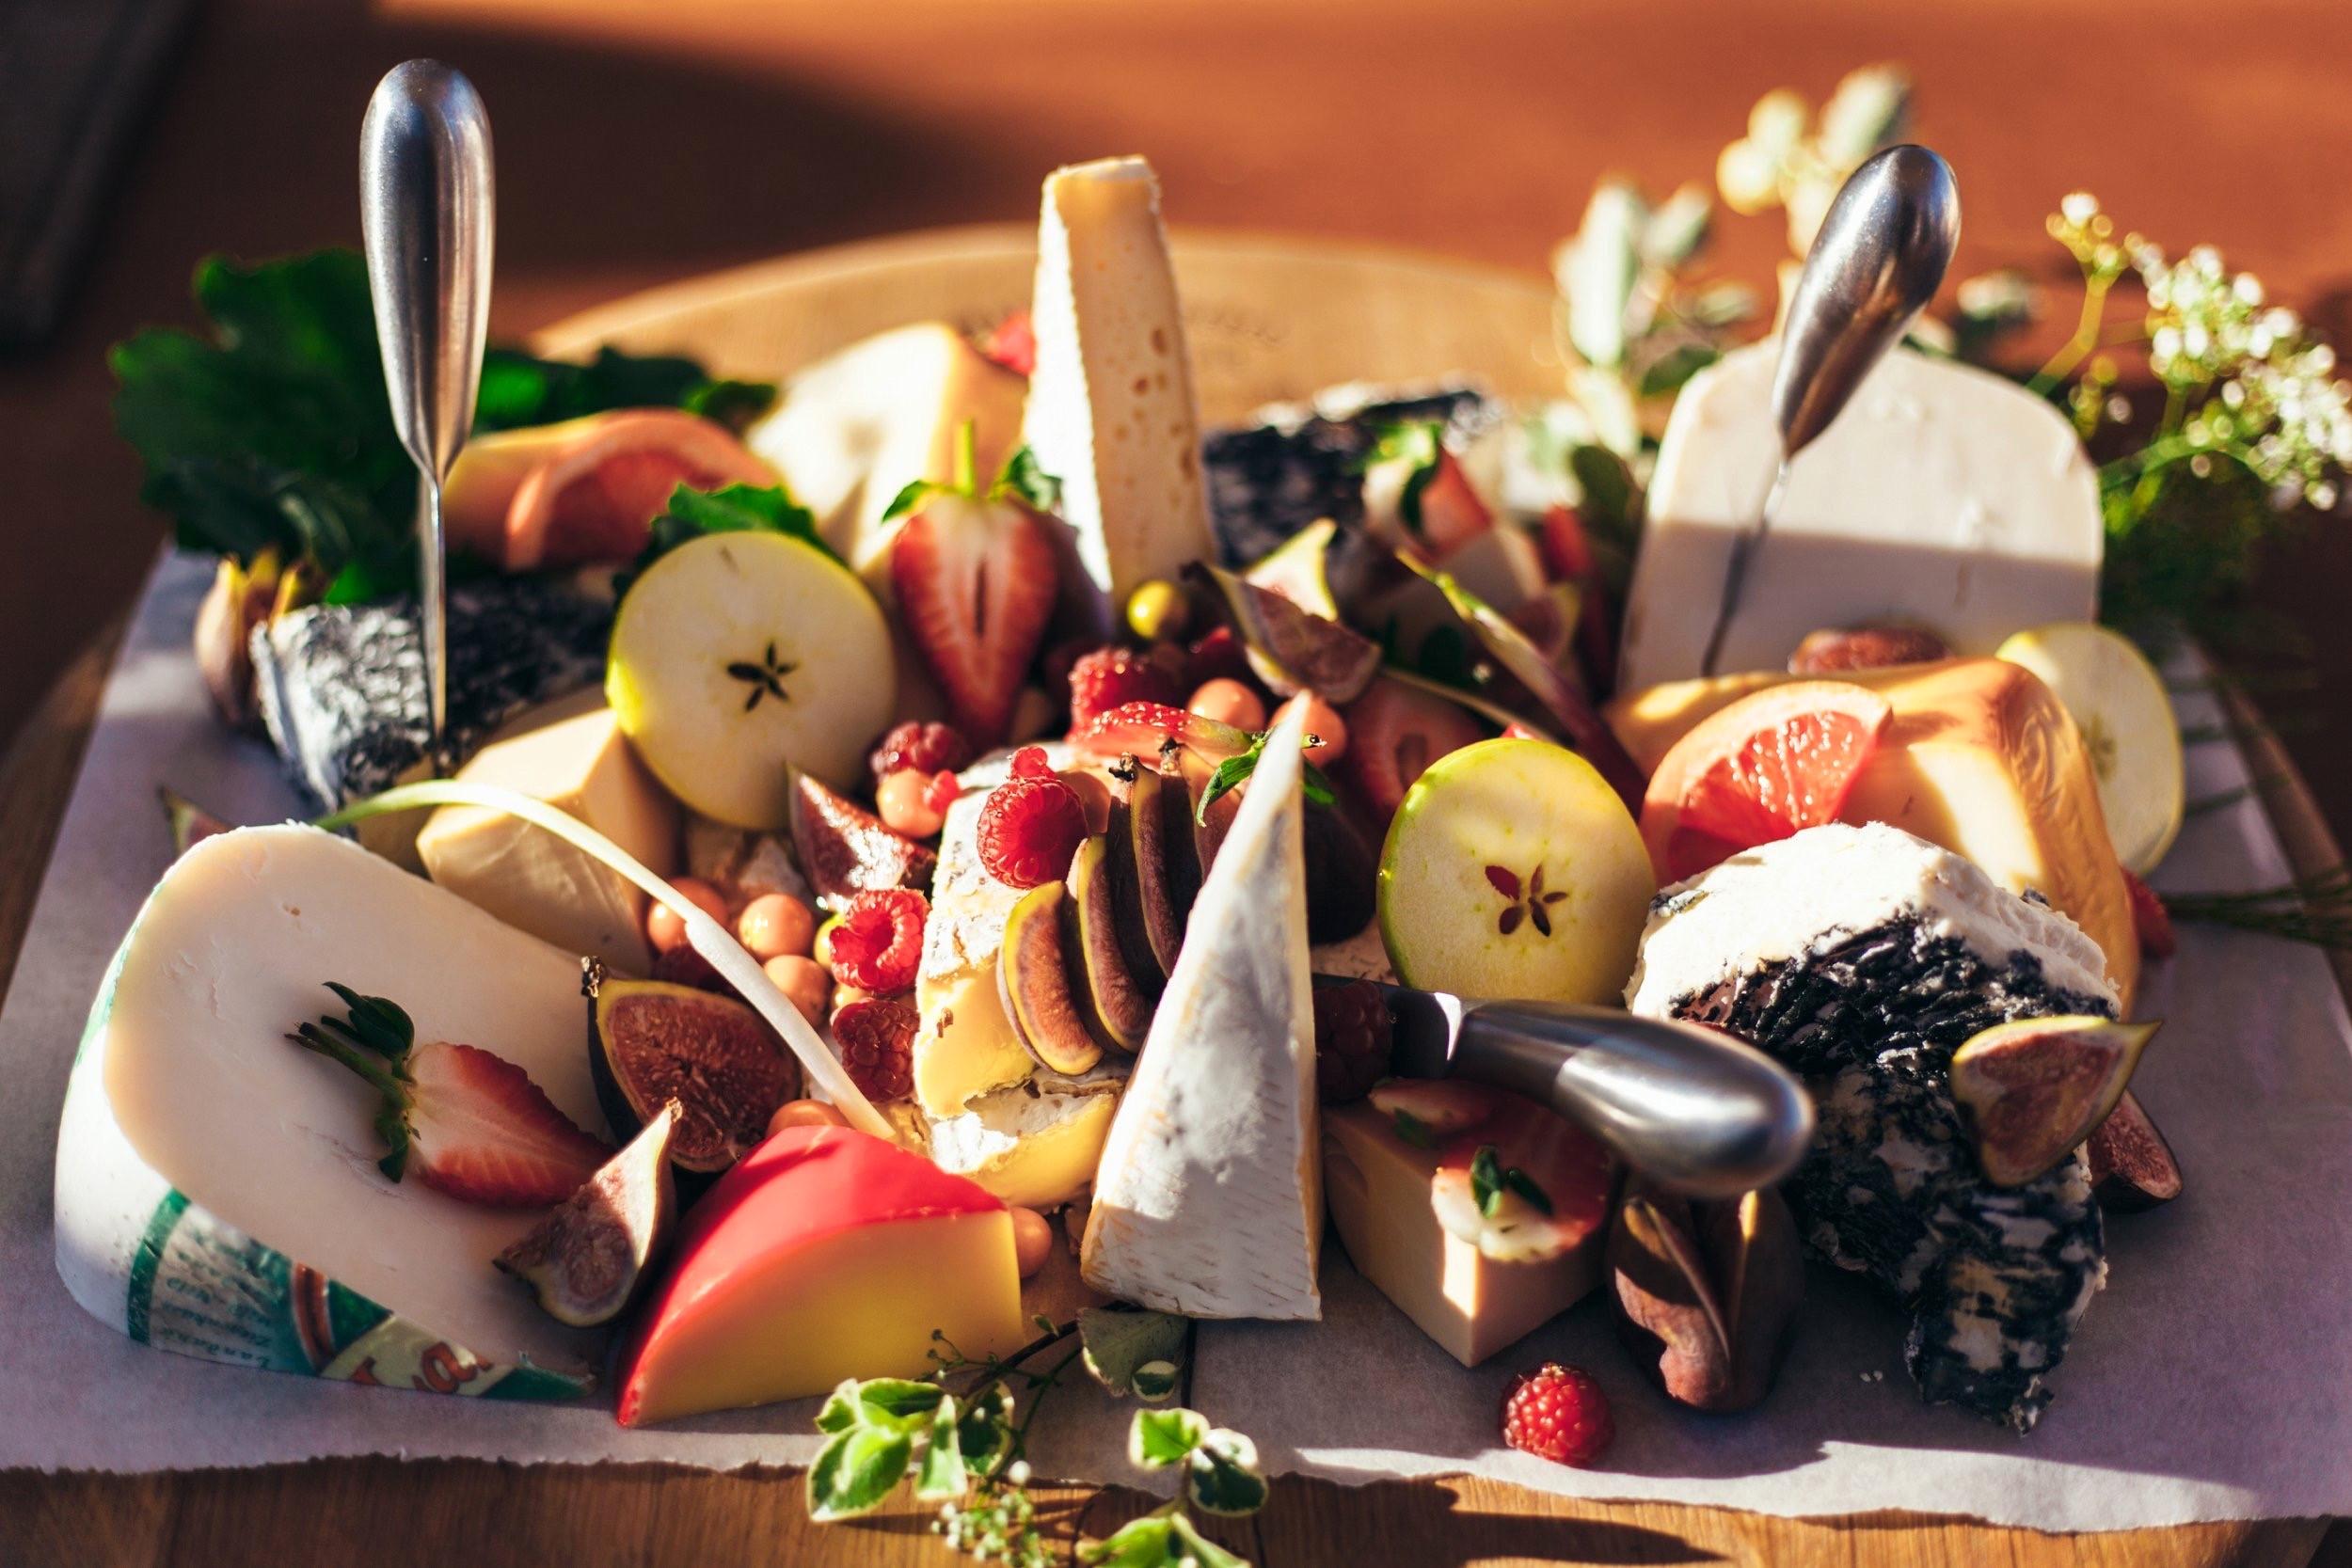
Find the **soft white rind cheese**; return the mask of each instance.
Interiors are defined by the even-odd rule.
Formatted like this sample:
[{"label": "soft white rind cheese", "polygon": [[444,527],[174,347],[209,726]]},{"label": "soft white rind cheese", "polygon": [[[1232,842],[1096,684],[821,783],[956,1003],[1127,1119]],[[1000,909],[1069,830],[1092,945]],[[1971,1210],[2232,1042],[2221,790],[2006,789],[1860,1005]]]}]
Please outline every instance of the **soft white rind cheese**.
[{"label": "soft white rind cheese", "polygon": [[1971,862],[1893,827],[1832,824],[1752,849],[1660,895],[1645,929],[1627,995],[1628,1009],[1638,1014],[1667,1017],[1675,1002],[1729,976],[1746,974],[1900,918],[1915,918],[1931,936],[1959,938],[1982,957],[1997,962],[2022,949],[2037,956],[2051,985],[2116,1004],[2099,947],[2073,921],[2046,906],[2024,900],[1993,881]]},{"label": "soft white rind cheese", "polygon": [[1059,1093],[1036,1091],[1032,1085],[1020,1085],[981,1096],[961,1115],[930,1122],[928,1146],[933,1162],[945,1170],[969,1178],[1007,1203],[1045,1211],[1083,1196],[1092,1182],[1118,1101],[1118,1079],[1106,1077],[1097,1092]]},{"label": "soft white rind cheese", "polygon": [[322,983],[334,978],[408,1009],[421,1038],[475,1043],[516,1064],[580,1126],[603,1132],[582,1044],[578,960],[350,843],[302,826],[239,830],[198,844],[164,878],[128,936],[98,1001],[71,1079],[56,1153],[56,1218],[58,1271],[86,1309],[140,1340],[208,1358],[332,1377],[478,1394],[519,1376],[503,1393],[569,1394],[585,1386],[596,1339],[550,1321],[489,1262],[537,1221],[533,1212],[478,1207],[379,1173],[373,1091],[348,1070],[286,1040],[289,1030],[340,1006]]},{"label": "soft white rind cheese", "polygon": [[[2010,633],[2035,625],[2093,618],[2104,538],[2094,472],[2071,426],[2048,403],[1987,372],[1899,349],[1874,370],[1836,421],[1794,460],[1789,487],[1768,537],[1751,555],[1739,611],[1727,628],[1716,673],[1782,668],[1803,636],[1815,629],[1893,620],[1932,628],[1959,654],[1990,655]],[[1768,341],[1736,351],[1692,378],[1677,399],[1661,443],[1625,623],[1622,684],[1628,691],[1699,674],[1736,537],[1754,529],[1779,460],[1779,444],[1769,404],[1778,343]]]},{"label": "soft white rind cheese", "polygon": [[1315,1273],[1323,1221],[1300,788],[1304,709],[1296,706],[1276,728],[1197,900],[1189,928],[1104,1148],[1081,1254],[1084,1279],[1104,1292],[1156,1309],[1204,1318],[1318,1319],[1322,1312]]},{"label": "soft white rind cheese", "polygon": [[1100,625],[1143,580],[1176,578],[1187,563],[1212,555],[1195,398],[1175,280],[1161,221],[1157,182],[1147,161],[1128,156],[1058,168],[1044,182],[1032,315],[1036,350],[1025,423],[1025,438],[1043,470],[1062,482],[1062,515],[1073,531],[1077,561],[1097,594],[1089,611]]}]

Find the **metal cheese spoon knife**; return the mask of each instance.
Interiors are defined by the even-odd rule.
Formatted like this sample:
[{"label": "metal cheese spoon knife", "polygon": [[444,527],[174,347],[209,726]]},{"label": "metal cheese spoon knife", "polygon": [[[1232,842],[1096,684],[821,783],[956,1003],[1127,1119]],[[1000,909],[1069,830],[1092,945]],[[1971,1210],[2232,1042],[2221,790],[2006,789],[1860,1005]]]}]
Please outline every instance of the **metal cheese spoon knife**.
[{"label": "metal cheese spoon knife", "polygon": [[421,627],[433,761],[437,769],[446,769],[447,664],[442,486],[471,428],[484,357],[492,267],[494,195],[489,125],[481,99],[463,74],[436,61],[418,59],[397,66],[383,78],[371,99],[361,131],[360,173],[363,234],[377,335],[393,421],[420,476],[418,534]]},{"label": "metal cheese spoon knife", "polygon": [[1815,1120],[1809,1096],[1796,1077],[1760,1052],[1719,1031],[1597,1007],[1530,1002],[1478,1002],[1442,993],[1383,986],[1394,1026],[1394,1069],[1400,1075],[1423,1078],[1463,1077],[1513,1090],[1542,1102],[1588,1131],[1632,1166],[1670,1190],[1703,1197],[1727,1197],[1777,1183],[1796,1166],[1811,1139]]},{"label": "metal cheese spoon knife", "polygon": [[1713,675],[1748,573],[1785,496],[1794,457],[1836,420],[1859,384],[1900,338],[1937,291],[1951,260],[1960,230],[1960,201],[1951,170],[1939,154],[1907,143],[1875,154],[1850,177],[1834,200],[1809,250],[1782,328],[1771,404],[1782,446],[1779,465],[1755,530],[1735,537],[1720,606],[1702,658],[1702,674]]}]

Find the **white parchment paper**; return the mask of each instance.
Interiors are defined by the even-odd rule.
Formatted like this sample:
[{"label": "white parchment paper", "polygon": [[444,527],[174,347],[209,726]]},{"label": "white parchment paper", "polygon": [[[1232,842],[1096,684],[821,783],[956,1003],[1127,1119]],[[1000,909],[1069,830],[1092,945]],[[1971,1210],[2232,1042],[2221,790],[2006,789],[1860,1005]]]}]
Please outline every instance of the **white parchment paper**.
[{"label": "white parchment paper", "polygon": [[[1849,1277],[1815,1268],[1797,1345],[1771,1401],[1750,1415],[1715,1418],[1677,1411],[1638,1381],[1591,1301],[1475,1372],[1444,1356],[1329,1249],[1322,1325],[1208,1324],[1201,1333],[1192,1402],[1255,1438],[1271,1466],[1352,1481],[1471,1471],[1556,1492],[1814,1514],[1900,1508],[2068,1530],[2352,1512],[2352,1027],[2326,960],[2313,949],[2246,935],[2190,927],[2179,958],[2153,972],[2139,1012],[2169,1020],[2134,1085],[2182,1157],[2189,1189],[2169,1208],[2109,1222],[2110,1282],[2083,1323],[2041,1427],[2024,1438],[1948,1409],[1921,1406],[1899,1362],[1899,1318]],[[596,1402],[553,1406],[469,1401],[243,1370],[141,1347],[88,1318],[67,1296],[53,1265],[50,1213],[56,1125],[71,1055],[105,962],[171,851],[153,791],[163,782],[242,821],[281,817],[294,808],[265,746],[227,736],[212,721],[184,647],[205,575],[191,562],[167,561],[157,574],[109,689],[0,1022],[0,1467],[134,1470],[267,1464],[326,1455],[466,1456],[525,1462],[667,1461],[712,1467],[807,1463],[816,1449],[806,1403],[624,1433]],[[1588,1367],[1612,1395],[1620,1436],[1598,1470],[1569,1471],[1498,1447],[1498,1403],[1513,1371],[1549,1358]],[[2289,877],[2282,851],[2251,802],[2193,817],[2161,879],[2172,889],[2269,886]],[[1057,1395],[1035,1449],[1041,1474],[1137,1482],[1123,1462],[1125,1410],[1084,1386]],[[2191,748],[2191,798],[2243,784],[2244,764],[2227,744]],[[2210,702],[2183,700],[2185,725],[2213,722]]]}]

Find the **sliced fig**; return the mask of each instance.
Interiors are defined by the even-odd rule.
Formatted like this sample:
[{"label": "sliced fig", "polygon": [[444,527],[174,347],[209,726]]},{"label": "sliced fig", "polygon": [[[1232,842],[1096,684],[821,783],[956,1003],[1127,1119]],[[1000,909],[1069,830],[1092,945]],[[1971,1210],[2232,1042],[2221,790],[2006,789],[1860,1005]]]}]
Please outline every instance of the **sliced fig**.
[{"label": "sliced fig", "polygon": [[1073,992],[1062,916],[1068,895],[1065,883],[1048,882],[1026,892],[1008,916],[999,954],[998,986],[1005,1011],[1024,1047],[1040,1064],[1054,1071],[1073,1075],[1087,1071],[1102,1058],[1103,1049],[1089,1027],[1081,999]]},{"label": "sliced fig", "polygon": [[616,1134],[636,1133],[674,1100],[681,1106],[670,1157],[681,1170],[701,1174],[723,1172],[762,1140],[775,1109],[803,1092],[800,1064],[756,1012],[736,999],[680,984],[610,976],[596,959],[583,960],[583,991],[588,1000],[590,1064],[601,1108]]},{"label": "sliced fig", "polygon": [[2139,1212],[2170,1202],[2184,1192],[2185,1182],[2180,1167],[2166,1139],[2137,1098],[2126,1088],[2108,1116],[2090,1135],[2085,1148],[2093,1194],[2105,1210],[2113,1212]]},{"label": "sliced fig", "polygon": [[175,856],[183,855],[197,843],[232,829],[234,824],[208,811],[167,786],[160,786],[158,792],[172,835]]},{"label": "sliced fig", "polygon": [[1615,1172],[1609,1154],[1590,1134],[1532,1101],[1499,1090],[1495,1114],[1445,1144],[1432,1180],[1431,1204],[1441,1227],[1496,1262],[1543,1261],[1560,1257],[1599,1233],[1608,1217]]},{"label": "sliced fig", "polygon": [[800,868],[817,895],[831,903],[844,903],[859,891],[906,887],[928,890],[937,864],[933,850],[893,831],[874,816],[804,773],[794,778],[789,805],[789,831]]},{"label": "sliced fig", "polygon": [[1339,527],[1331,518],[1323,518],[1300,530],[1241,574],[1248,583],[1282,596],[1311,614],[1337,622],[1341,613],[1329,578],[1329,556]]},{"label": "sliced fig", "polygon": [[1182,783],[1143,766],[1127,784],[1123,823],[1114,807],[1114,887],[1132,900],[1130,914],[1145,938],[1152,966],[1163,977],[1171,972],[1182,943],[1190,899],[1182,872],[1195,852],[1187,792]]},{"label": "sliced fig", "polygon": [[1153,1002],[1130,968],[1121,943],[1105,840],[1091,836],[1081,843],[1070,868],[1063,905],[1064,937],[1074,989],[1079,990],[1090,1030],[1104,1047],[1132,1055],[1141,1049],[1153,1011]]},{"label": "sliced fig", "polygon": [[1224,597],[1237,636],[1241,639],[1253,672],[1273,690],[1285,697],[1311,689],[1335,704],[1353,700],[1378,672],[1382,657],[1379,645],[1333,618],[1303,606],[1285,594],[1216,567],[1205,569]]},{"label": "sliced fig", "polygon": [[1469,1080],[1393,1079],[1375,1086],[1367,1096],[1375,1109],[1395,1119],[1400,1135],[1426,1148],[1479,1126],[1497,1115],[1503,1103],[1503,1092]]},{"label": "sliced fig", "polygon": [[1637,1181],[1629,1186],[1611,1233],[1607,1253],[1613,1314],[1621,1341],[1641,1370],[1677,1403],[1719,1413],[1747,1409],[1760,1402],[1772,1384],[1802,1299],[1803,1269],[1794,1220],[1777,1192],[1754,1192],[1725,1202],[1694,1202]]},{"label": "sliced fig", "polygon": [[599,1326],[618,1317],[639,1297],[654,1276],[653,1265],[667,1247],[676,1211],[675,1182],[671,1168],[675,1134],[684,1113],[681,1104],[673,1100],[566,1200],[548,1212],[539,1225],[492,1260],[499,1269],[532,1286],[538,1307],[559,1322],[580,1327]]},{"label": "sliced fig", "polygon": [[1979,1032],[1955,1052],[1950,1071],[1952,1092],[1971,1132],[1984,1177],[1996,1186],[2018,1187],[2042,1175],[2085,1141],[2116,1106],[2157,1023],[2123,1023],[2092,1015],[2063,1015],[2016,1021]]}]

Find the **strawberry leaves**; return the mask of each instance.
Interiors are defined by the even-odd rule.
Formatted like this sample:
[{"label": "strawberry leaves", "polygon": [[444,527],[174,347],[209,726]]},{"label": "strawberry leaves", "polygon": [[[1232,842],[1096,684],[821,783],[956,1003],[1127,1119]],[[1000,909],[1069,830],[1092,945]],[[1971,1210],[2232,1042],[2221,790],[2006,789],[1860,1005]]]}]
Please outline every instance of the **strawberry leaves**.
[{"label": "strawberry leaves", "polygon": [[977,500],[1013,499],[1038,512],[1052,513],[1059,507],[1061,481],[1042,470],[1032,450],[1025,445],[1011,452],[985,491],[978,488],[975,465],[976,421],[966,420],[959,429],[956,439],[954,477],[946,483],[919,478],[902,487],[882,514],[884,522],[914,513],[930,497],[944,495]]},{"label": "strawberry leaves", "polygon": [[1505,1193],[1517,1196],[1548,1216],[1555,1211],[1550,1197],[1534,1179],[1518,1166],[1503,1167],[1496,1145],[1482,1145],[1473,1156],[1470,1173],[1472,1194],[1482,1213],[1489,1219],[1499,1215]]},{"label": "strawberry leaves", "polygon": [[381,1101],[373,1127],[389,1149],[377,1165],[389,1180],[400,1181],[409,1156],[410,1133],[407,1118],[410,1096],[405,1063],[414,1045],[415,1028],[407,1013],[388,999],[362,995],[346,986],[331,981],[324,984],[347,1006],[344,1019],[324,1016],[317,1022],[304,1022],[286,1038],[344,1066],[378,1090]]}]

